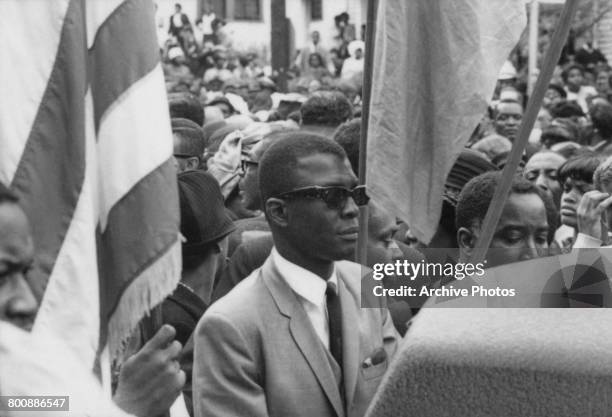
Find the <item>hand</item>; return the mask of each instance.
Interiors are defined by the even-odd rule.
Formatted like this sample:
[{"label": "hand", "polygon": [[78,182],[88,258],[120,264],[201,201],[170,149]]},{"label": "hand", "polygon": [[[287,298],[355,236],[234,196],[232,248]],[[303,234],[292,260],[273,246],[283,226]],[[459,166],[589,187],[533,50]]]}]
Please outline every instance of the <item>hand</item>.
[{"label": "hand", "polygon": [[610,194],[601,192],[596,190],[592,190],[584,194],[577,208],[577,218],[578,232],[585,234],[603,241],[607,237],[603,234],[604,230],[602,226],[602,215],[611,204],[612,206],[612,197]]},{"label": "hand", "polygon": [[174,340],[176,333],[175,329],[169,325],[164,325],[159,330],[140,350],[126,361],[121,368],[118,385],[114,398],[115,403],[125,411],[140,417],[146,417],[160,415],[167,411],[176,399],[185,383],[186,375],[180,368],[178,358],[182,349],[180,342]]}]

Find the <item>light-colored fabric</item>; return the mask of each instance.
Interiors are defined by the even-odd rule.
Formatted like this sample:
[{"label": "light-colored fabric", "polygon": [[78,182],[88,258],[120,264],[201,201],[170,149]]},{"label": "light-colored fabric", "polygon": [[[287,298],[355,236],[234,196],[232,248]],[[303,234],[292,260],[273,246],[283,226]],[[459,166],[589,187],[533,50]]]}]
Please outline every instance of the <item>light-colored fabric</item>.
[{"label": "light-colored fabric", "polygon": [[26,416],[31,417],[46,416],[69,417],[128,417],[129,415],[118,408],[104,392],[92,373],[83,366],[81,362],[62,341],[50,334],[38,335],[26,332],[10,324],[0,321],[0,396],[69,396],[69,411],[1,411],[1,416],[14,417]]},{"label": "light-colored fabric", "polygon": [[[265,416],[320,417],[344,416],[355,417],[363,415],[396,349],[398,337],[386,308],[360,308],[360,290],[361,266],[351,262],[337,262],[336,267],[343,320],[343,376],[346,393],[346,412],[344,411],[336,377],[331,366],[327,351],[320,342],[303,308],[272,260],[268,258],[265,264],[209,308],[195,330],[194,387],[194,414],[199,417]],[[384,360],[371,365],[373,355],[382,351],[385,355]]]},{"label": "light-colored fabric", "polygon": [[572,249],[595,248],[600,248],[603,242],[599,239],[583,233],[578,233],[578,234],[574,243]]},{"label": "light-colored fabric", "polygon": [[[326,348],[329,349],[329,322],[326,299],[326,294],[327,284],[325,280],[311,272],[299,266],[292,263],[280,255],[277,250],[273,248],[271,254],[272,259],[281,275],[292,290],[299,296],[299,300],[307,315],[317,335]],[[334,284],[335,288],[337,287],[337,275],[336,277],[335,267],[328,281]]]},{"label": "light-colored fabric", "polygon": [[589,97],[598,95],[597,91],[594,87],[590,86],[581,86],[578,92],[572,92],[566,88],[567,98],[565,98],[569,101],[574,101],[578,103],[586,115],[588,112],[588,105],[587,100]]},{"label": "light-colored fabric", "polygon": [[445,180],[459,153],[482,118],[495,87],[499,71],[510,52],[515,46],[526,24],[524,2],[512,0],[388,0],[379,2],[376,43],[374,49],[374,64],[367,150],[367,184],[370,195],[406,222],[419,240],[428,243],[433,236],[439,221]]},{"label": "light-colored fabric", "polygon": [[422,309],[404,339],[390,371],[384,379],[368,413],[368,417],[418,416],[423,417],[488,417],[493,416],[516,417],[541,417],[610,416],[612,411],[612,329],[612,310],[605,309]]}]

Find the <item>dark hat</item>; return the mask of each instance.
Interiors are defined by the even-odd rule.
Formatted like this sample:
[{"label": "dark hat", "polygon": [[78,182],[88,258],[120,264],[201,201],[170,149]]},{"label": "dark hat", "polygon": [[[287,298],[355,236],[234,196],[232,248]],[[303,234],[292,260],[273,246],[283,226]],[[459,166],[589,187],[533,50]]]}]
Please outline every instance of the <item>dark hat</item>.
[{"label": "dark hat", "polygon": [[458,196],[465,184],[473,178],[486,172],[497,170],[497,167],[484,157],[482,153],[468,148],[462,150],[459,156],[447,177],[445,185],[444,199],[454,206],[456,206]]},{"label": "dark hat", "polygon": [[178,134],[184,137],[183,143],[179,144],[178,149],[175,148],[175,152],[196,156],[201,156],[204,151],[204,137],[202,127],[193,121],[185,118],[171,118],[171,125],[173,134]]},{"label": "dark hat", "polygon": [[185,171],[178,175],[181,221],[181,233],[186,239],[182,246],[184,255],[192,255],[201,254],[206,247],[231,233],[236,228],[226,211],[222,194],[219,185],[213,176],[204,171]]},{"label": "dark hat", "polygon": [[548,87],[546,88],[550,89],[555,90],[561,97],[565,99],[567,96],[567,94],[565,90],[561,85],[553,83],[550,83]]}]

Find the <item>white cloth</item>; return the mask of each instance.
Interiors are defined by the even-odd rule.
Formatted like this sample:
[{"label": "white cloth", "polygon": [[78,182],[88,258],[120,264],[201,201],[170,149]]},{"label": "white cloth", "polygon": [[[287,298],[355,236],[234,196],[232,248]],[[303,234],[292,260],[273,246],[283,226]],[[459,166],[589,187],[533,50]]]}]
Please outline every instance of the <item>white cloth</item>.
[{"label": "white cloth", "polygon": [[60,340],[50,334],[36,333],[28,333],[8,323],[0,321],[0,396],[69,396],[69,411],[9,411],[1,415],[11,417],[23,416],[34,417],[40,416],[71,417],[125,417],[130,416],[118,408],[106,394],[90,370],[72,354],[68,347]]},{"label": "white cloth", "polygon": [[364,59],[357,59],[350,57],[345,60],[343,64],[341,74],[341,78],[346,80],[350,80],[354,77],[363,73],[364,67]]},{"label": "white cloth", "polygon": [[[328,315],[326,301],[326,296],[327,282],[323,279],[315,274],[289,261],[280,255],[274,247],[272,250],[272,259],[280,274],[285,280],[289,286],[298,296],[298,298],[306,313],[316,333],[325,347],[329,350],[329,330]],[[335,267],[328,281],[334,284],[336,289],[338,288],[338,282]]]},{"label": "white cloth", "polygon": [[581,107],[584,113],[588,113],[588,109],[587,98],[594,96],[598,94],[594,87],[590,86],[581,86],[578,92],[571,92],[566,87],[567,99],[569,101],[576,101]]},{"label": "white cloth", "polygon": [[599,239],[583,233],[578,233],[572,249],[578,249],[597,248],[601,247],[603,242]]},{"label": "white cloth", "polygon": [[176,28],[181,28],[183,25],[182,18],[182,14],[180,13],[175,13],[172,17],[173,23]]}]

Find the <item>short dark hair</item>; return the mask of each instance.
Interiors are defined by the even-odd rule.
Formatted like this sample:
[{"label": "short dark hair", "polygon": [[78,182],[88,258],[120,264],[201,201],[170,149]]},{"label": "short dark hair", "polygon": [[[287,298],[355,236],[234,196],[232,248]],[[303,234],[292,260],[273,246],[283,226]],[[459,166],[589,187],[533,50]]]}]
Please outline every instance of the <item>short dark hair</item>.
[{"label": "short dark hair", "polygon": [[581,65],[577,63],[572,63],[564,68],[561,75],[564,82],[568,82],[567,81],[569,74],[569,72],[574,69],[578,69],[584,77],[585,72],[585,68]]},{"label": "short dark hair", "polygon": [[555,118],[561,118],[580,117],[584,116],[584,112],[578,103],[574,101],[561,100],[553,106],[550,110],[551,115]]},{"label": "short dark hair", "polygon": [[353,114],[352,106],[344,94],[338,91],[323,91],[315,93],[303,103],[300,109],[301,117],[301,123],[304,125],[319,125],[336,127],[351,118]]},{"label": "short dark hair", "polygon": [[[502,172],[498,171],[492,171],[478,176],[470,180],[465,186],[459,195],[456,210],[455,224],[457,229],[464,227],[470,228],[477,222],[483,221],[494,195],[496,189],[501,182],[502,176]],[[521,175],[516,175],[513,179],[510,194],[538,194],[546,207],[546,197],[537,185],[525,179]]]},{"label": "short dark hair", "polygon": [[171,93],[168,95],[169,109],[171,118],[182,118],[191,120],[200,126],[203,126],[205,121],[204,109],[198,99],[193,94],[182,92],[180,93]]},{"label": "short dark hair", "polygon": [[281,193],[290,191],[294,188],[293,173],[297,167],[298,159],[317,154],[331,154],[342,160],[346,159],[346,152],[335,142],[322,136],[299,131],[288,133],[282,140],[278,140],[267,149],[260,160],[258,174],[260,191],[262,202]]},{"label": "short dark hair", "polygon": [[547,88],[548,89],[550,89],[555,90],[564,100],[567,96],[567,93],[562,86],[559,85],[555,83],[550,83]]},{"label": "short dark hair", "polygon": [[333,138],[345,151],[355,174],[358,175],[359,167],[359,148],[361,132],[361,118],[357,118],[341,124],[334,134]]},{"label": "short dark hair", "polygon": [[0,204],[9,203],[16,203],[18,202],[18,198],[16,194],[7,187],[1,182],[0,183]]},{"label": "short dark hair", "polygon": [[569,159],[558,168],[558,181],[563,185],[568,178],[579,180],[592,184],[593,182],[593,175],[598,166],[605,160],[606,156],[597,154],[593,152],[587,151],[573,157]]},{"label": "short dark hair", "polygon": [[593,127],[597,129],[603,138],[607,139],[612,137],[612,105],[608,104],[597,104],[590,109],[589,114],[593,124]]}]

